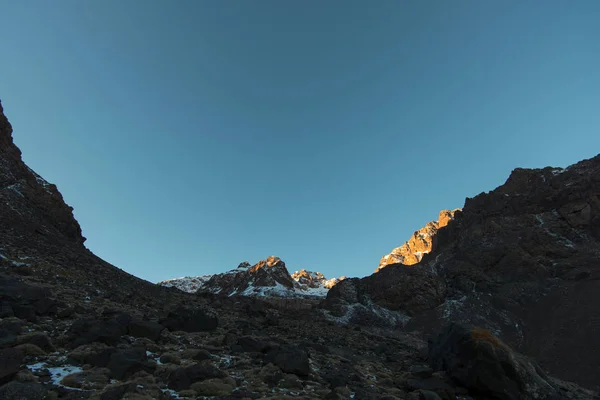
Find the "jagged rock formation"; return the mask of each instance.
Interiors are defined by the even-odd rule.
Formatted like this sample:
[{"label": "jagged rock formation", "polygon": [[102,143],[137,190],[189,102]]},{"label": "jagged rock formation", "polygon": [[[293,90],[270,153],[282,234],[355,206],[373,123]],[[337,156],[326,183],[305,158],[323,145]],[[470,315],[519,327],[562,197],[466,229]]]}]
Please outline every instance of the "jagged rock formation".
[{"label": "jagged rock formation", "polygon": [[[347,318],[359,306],[364,314],[370,304],[376,306],[368,316],[362,315],[353,320],[373,318],[382,313],[379,307],[402,312],[408,317],[400,321],[404,329],[434,333],[450,320],[487,328],[514,347],[539,361],[543,368],[566,380],[573,380],[592,387],[597,386],[600,367],[591,349],[600,349],[600,308],[600,299],[600,156],[580,162],[567,168],[515,169],[505,184],[492,191],[466,200],[463,210],[454,214],[454,220],[437,232],[437,247],[418,264],[408,267],[400,264],[390,265],[370,277],[342,282],[331,290],[324,305],[339,318]],[[420,277],[414,281],[408,274],[408,270]],[[391,292],[381,297],[382,287]],[[416,307],[412,296],[420,296]]]},{"label": "jagged rock formation", "polygon": [[306,298],[317,298],[326,296],[329,289],[343,278],[335,278],[328,281],[321,273],[302,270],[290,275],[285,264],[279,257],[271,256],[265,260],[261,260],[253,266],[246,262],[240,264],[237,269],[231,270],[224,273],[194,277],[178,278],[159,282],[158,285],[177,288],[190,293],[211,293],[229,296],[239,295],[248,296]]},{"label": "jagged rock formation", "polygon": [[424,255],[429,253],[435,249],[437,244],[437,235],[438,229],[447,226],[449,222],[453,220],[456,212],[461,210],[458,209],[454,210],[442,210],[439,214],[438,220],[429,222],[422,228],[415,232],[410,239],[401,246],[393,249],[392,252],[382,257],[378,267],[374,272],[377,272],[389,265],[395,264],[414,265],[421,261]]},{"label": "jagged rock formation", "polygon": [[[304,299],[221,295],[204,292],[192,294],[140,280],[101,260],[86,249],[77,224],[58,192],[25,168],[10,135],[12,131],[0,107],[0,178],[7,185],[0,186],[0,337],[0,399],[142,399],[209,398],[217,400],[302,398],[309,399],[481,399],[478,389],[458,380],[454,370],[435,371],[437,356],[425,357],[427,345],[419,334],[384,330],[373,326],[353,327],[332,323]],[[401,324],[413,324],[443,297],[446,301],[432,311],[445,310],[464,285],[471,287],[474,275],[451,279],[443,265],[428,266],[431,273],[438,271],[437,281],[420,267],[388,267],[374,275],[392,280],[380,297],[372,296],[379,282],[361,286],[363,281],[349,280],[334,285],[330,292],[343,293],[346,304],[354,298],[362,298],[366,318],[377,300],[380,317],[386,313],[392,318],[402,314]],[[540,216],[550,233],[561,235],[576,249],[585,244],[581,238],[571,237],[571,229],[591,230],[596,220],[595,206],[590,204],[589,226],[586,206],[561,208],[570,224],[557,232],[554,220],[547,215]],[[262,284],[301,285],[290,277],[271,272],[283,271],[282,262],[274,257],[254,266],[240,265],[242,274],[252,274]],[[594,324],[593,310],[555,307],[557,314],[549,324],[570,322],[571,314],[580,319],[586,312]],[[573,385],[561,389],[562,398],[589,400],[597,396]],[[558,270],[584,284],[589,284],[585,263],[575,272],[561,264]],[[422,297],[414,300],[394,292],[395,271],[399,271],[406,290]],[[468,352],[434,353],[451,360],[457,357],[467,366],[478,353]],[[299,272],[298,280],[308,287],[321,279],[317,274]],[[451,253],[453,233],[441,240],[439,249]],[[464,304],[454,301],[451,315],[473,311]],[[594,337],[582,338],[577,339],[590,345],[589,354],[595,354]],[[571,287],[587,301],[586,287]],[[594,369],[593,360],[582,358],[582,367]],[[439,236],[456,224],[458,220],[438,232]],[[479,310],[483,323],[491,317]],[[435,261],[435,257],[424,256],[423,263]],[[397,303],[406,304],[389,311]],[[526,396],[528,387],[518,393]]]},{"label": "jagged rock formation", "polygon": [[321,288],[330,289],[342,280],[346,279],[345,275],[339,278],[334,278],[327,280],[325,276],[322,273],[309,271],[302,269],[301,271],[296,271],[291,275],[292,279],[300,284],[312,289],[317,289]]},{"label": "jagged rock formation", "polygon": [[75,243],[83,243],[86,239],[82,237],[81,228],[73,216],[73,209],[65,204],[55,185],[50,184],[25,165],[21,158],[21,151],[14,144],[12,138],[12,127],[4,114],[2,105],[0,102],[0,201],[2,205],[12,211],[3,213],[0,223],[15,230],[14,234],[8,235],[6,239],[19,237],[16,230],[25,235],[31,233],[52,238],[62,237]]}]

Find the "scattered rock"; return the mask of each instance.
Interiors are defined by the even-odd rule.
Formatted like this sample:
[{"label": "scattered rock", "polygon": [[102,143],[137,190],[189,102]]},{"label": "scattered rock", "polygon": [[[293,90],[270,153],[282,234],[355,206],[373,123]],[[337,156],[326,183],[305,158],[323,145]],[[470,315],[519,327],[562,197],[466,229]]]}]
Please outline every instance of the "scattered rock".
[{"label": "scattered rock", "polygon": [[309,357],[306,351],[303,350],[296,347],[286,345],[273,348],[266,353],[265,358],[266,363],[270,362],[278,366],[283,372],[295,374],[299,376],[307,376],[310,372]]},{"label": "scattered rock", "polygon": [[197,382],[212,378],[222,378],[227,377],[225,373],[214,366],[209,361],[205,361],[185,367],[181,367],[172,372],[168,378],[168,388],[178,391],[190,388],[191,384]]},{"label": "scattered rock", "polygon": [[210,352],[204,349],[187,349],[182,352],[182,358],[187,359],[189,359],[197,361],[209,360],[212,358]]},{"label": "scattered rock", "polygon": [[165,353],[161,355],[160,360],[161,363],[165,364],[169,363],[178,365],[181,364],[181,359],[179,355],[179,354],[172,352],[168,353]]},{"label": "scattered rock", "polygon": [[44,400],[48,399],[48,391],[44,386],[38,383],[30,382],[25,383],[12,381],[0,387],[0,399],[7,400]]},{"label": "scattered rock", "polygon": [[260,338],[249,336],[245,336],[238,339],[237,344],[246,352],[257,352],[261,353],[267,351],[271,347],[268,342]]},{"label": "scattered rock", "polygon": [[204,396],[223,396],[230,395],[235,387],[235,385],[229,382],[227,382],[221,379],[209,379],[204,381],[195,383],[191,385],[191,389],[195,391],[197,395]]},{"label": "scattered rock", "polygon": [[206,310],[199,308],[192,308],[184,306],[180,306],[168,314],[167,318],[160,321],[160,323],[171,331],[199,332],[208,331],[212,331],[216,329],[218,325],[218,319],[216,315]]},{"label": "scattered rock", "polygon": [[40,332],[30,333],[17,337],[17,344],[24,344],[26,343],[35,345],[43,350],[47,352],[53,352],[56,350],[50,339],[47,334]]}]

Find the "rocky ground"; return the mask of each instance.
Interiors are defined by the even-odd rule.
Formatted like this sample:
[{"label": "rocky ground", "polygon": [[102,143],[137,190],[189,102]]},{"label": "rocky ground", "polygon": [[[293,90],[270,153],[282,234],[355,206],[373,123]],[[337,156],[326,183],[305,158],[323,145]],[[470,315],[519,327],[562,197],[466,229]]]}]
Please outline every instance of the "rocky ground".
[{"label": "rocky ground", "polygon": [[[273,300],[235,295],[230,296],[208,293],[192,294],[140,280],[101,260],[86,249],[79,227],[57,189],[27,169],[12,141],[12,129],[0,106],[0,221],[0,399],[162,399],[183,398],[218,399],[508,399],[599,399],[598,393],[551,377],[535,361],[512,350],[517,347],[483,327],[445,323],[433,333],[420,318],[445,303],[444,310],[457,308],[444,322],[465,322],[459,317],[467,302],[449,303],[473,284],[490,283],[465,266],[466,273],[454,275],[439,265],[435,281],[420,267],[389,266],[373,276],[390,278],[390,284],[378,287],[377,278],[344,280],[332,288],[324,303],[294,299]],[[543,260],[559,260],[558,272],[547,278],[572,277],[572,282],[594,282],[594,262],[568,269],[564,264],[566,250],[548,246]],[[466,246],[445,238],[440,228],[438,245],[445,263],[460,254],[449,250]],[[577,285],[556,293],[558,300],[548,297],[546,307],[555,307],[561,298],[590,295]],[[468,210],[482,199],[466,204],[462,217],[456,218],[456,228],[476,217]],[[570,307],[554,314],[554,323],[565,326]],[[588,221],[577,215],[584,207],[563,211],[572,221]],[[588,245],[567,231],[561,237],[582,248]],[[558,343],[539,343],[540,352],[555,350]],[[560,222],[545,214],[540,215],[546,226]],[[355,321],[347,318],[348,307],[363,317]],[[504,222],[500,227],[483,225],[496,233],[508,229]],[[433,252],[422,263],[441,262]],[[543,243],[547,236],[526,237]],[[594,368],[591,356],[583,367]],[[497,295],[503,299],[511,295],[509,291]],[[515,204],[516,213],[527,206]],[[523,266],[516,278],[527,274]],[[527,331],[524,340],[533,340]],[[592,356],[597,347],[588,349]]]}]

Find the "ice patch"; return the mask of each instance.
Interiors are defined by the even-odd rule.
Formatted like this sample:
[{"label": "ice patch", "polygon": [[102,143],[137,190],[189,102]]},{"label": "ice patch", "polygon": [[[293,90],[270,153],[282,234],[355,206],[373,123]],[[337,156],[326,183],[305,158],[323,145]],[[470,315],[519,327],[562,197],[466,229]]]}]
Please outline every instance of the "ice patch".
[{"label": "ice patch", "polygon": [[175,390],[166,388],[165,389],[161,389],[162,392],[170,395],[176,399],[181,399],[181,398],[177,392]]},{"label": "ice patch", "polygon": [[41,362],[34,364],[25,366],[29,369],[34,373],[43,370],[47,370],[50,375],[51,381],[54,385],[58,386],[72,390],[81,391],[86,391],[79,388],[74,388],[60,384],[64,377],[73,374],[83,372],[81,368],[77,366],[67,365],[56,367],[48,367],[46,363]]}]

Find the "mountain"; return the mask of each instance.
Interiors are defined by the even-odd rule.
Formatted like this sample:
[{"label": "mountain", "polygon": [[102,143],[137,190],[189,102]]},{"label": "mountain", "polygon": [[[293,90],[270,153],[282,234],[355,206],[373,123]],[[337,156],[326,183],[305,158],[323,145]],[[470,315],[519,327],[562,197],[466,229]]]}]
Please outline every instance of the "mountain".
[{"label": "mountain", "polygon": [[[282,261],[273,256],[252,266],[245,264],[232,277],[225,293],[200,292],[190,293],[141,280],[102,260],[85,248],[81,229],[57,188],[26,167],[12,139],[12,128],[0,103],[0,357],[0,399],[153,399],[208,398],[216,400],[247,399],[475,399],[600,399],[591,378],[597,370],[597,240],[598,160],[588,160],[566,171],[547,169],[542,172],[518,171],[500,191],[470,199],[447,226],[437,230],[437,246],[415,266],[389,265],[366,279],[344,279],[330,288],[325,300],[228,295],[251,287],[320,288],[329,285],[321,274],[302,271],[290,275]],[[515,341],[506,325],[517,321],[523,339]],[[589,389],[549,376],[545,369],[584,385]],[[567,367],[558,368],[548,361],[562,357]],[[541,358],[543,368],[529,356]]]},{"label": "mountain", "polygon": [[271,256],[252,266],[247,262],[241,263],[237,268],[224,273],[192,277],[177,278],[159,282],[158,285],[169,287],[174,287],[180,290],[191,293],[211,293],[229,296],[238,295],[250,296],[273,297],[318,298],[326,296],[329,289],[341,279],[326,280],[322,273],[302,270],[290,275],[285,264],[279,257]]},{"label": "mountain", "polygon": [[455,213],[461,210],[442,210],[439,214],[438,220],[429,222],[422,228],[414,232],[413,236],[401,246],[393,249],[392,252],[382,257],[378,267],[375,272],[379,272],[383,268],[389,265],[395,264],[414,265],[421,261],[424,254],[427,254],[434,250],[437,244],[436,238],[438,230],[448,225],[454,218]]},{"label": "mountain", "polygon": [[[433,333],[450,321],[486,328],[515,348],[537,359],[545,369],[556,375],[590,386],[597,386],[600,366],[593,350],[600,347],[600,263],[600,155],[565,168],[515,169],[503,185],[492,191],[466,200],[462,211],[456,211],[445,227],[438,227],[430,253],[425,253],[419,263],[409,266],[400,263],[388,265],[372,275],[362,279],[348,279],[335,286],[328,294],[325,305],[331,317],[364,324],[396,325],[406,331]],[[394,319],[386,318],[381,309],[394,314]]]}]

